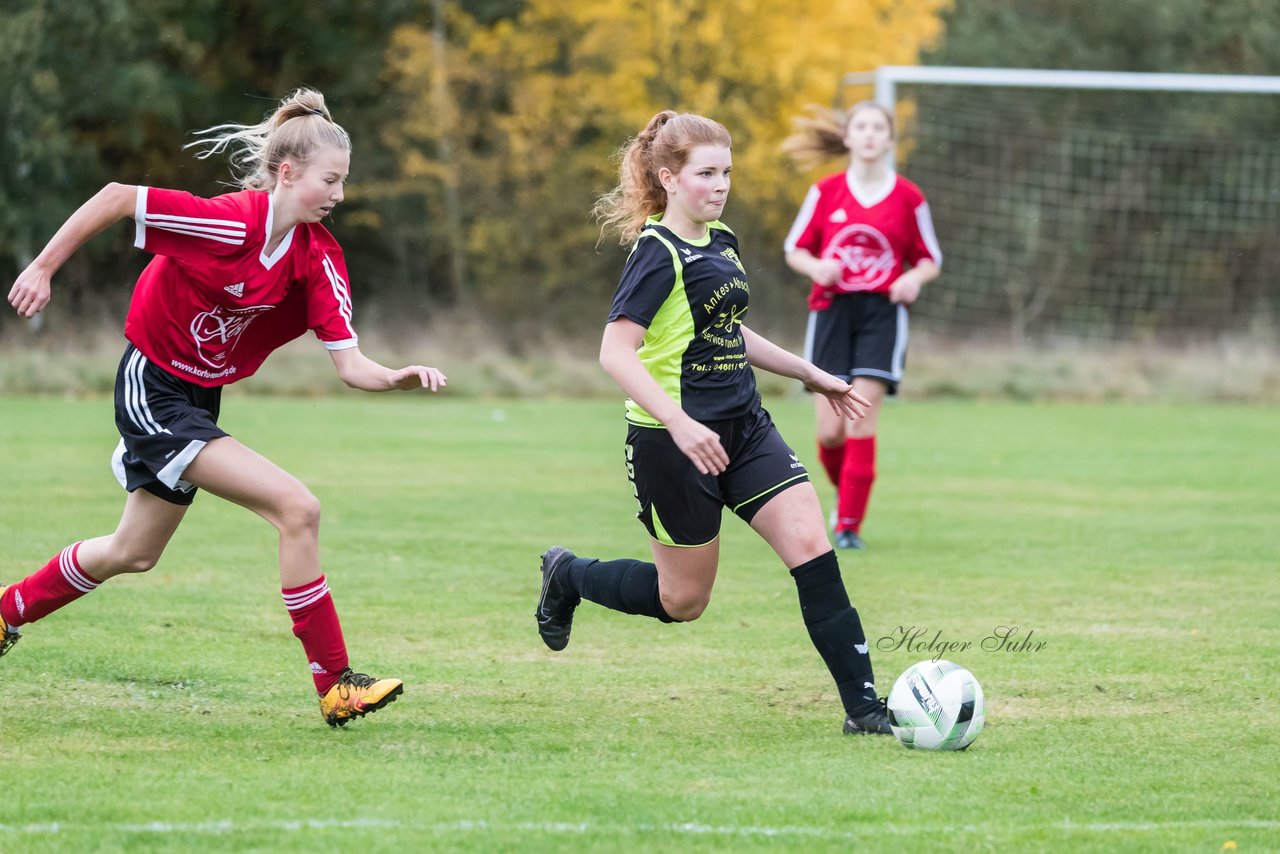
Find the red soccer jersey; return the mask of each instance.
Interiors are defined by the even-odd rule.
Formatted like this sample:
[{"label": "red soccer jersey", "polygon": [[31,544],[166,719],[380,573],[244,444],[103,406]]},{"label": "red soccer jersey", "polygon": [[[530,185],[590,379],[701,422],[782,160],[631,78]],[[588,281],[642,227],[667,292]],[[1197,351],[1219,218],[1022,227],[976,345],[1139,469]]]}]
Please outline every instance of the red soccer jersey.
[{"label": "red soccer jersey", "polygon": [[825,310],[838,293],[861,292],[887,292],[892,284],[903,273],[905,264],[915,265],[926,259],[941,265],[942,257],[926,200],[918,186],[896,174],[889,192],[878,198],[869,198],[858,192],[851,172],[843,172],[825,178],[811,186],[785,242],[785,252],[803,249],[820,259],[837,258],[843,263],[844,273],[841,281],[827,287],[814,282],[808,302],[811,310]]},{"label": "red soccer jersey", "polygon": [[322,225],[303,223],[290,230],[270,256],[264,251],[274,215],[269,193],[247,190],[207,199],[178,191],[139,186],[136,205],[136,246],[156,254],[136,282],[125,326],[125,336],[154,364],[174,375],[204,387],[218,387],[253,375],[271,352],[311,328],[328,350],[357,346],[344,257],[338,244]]}]

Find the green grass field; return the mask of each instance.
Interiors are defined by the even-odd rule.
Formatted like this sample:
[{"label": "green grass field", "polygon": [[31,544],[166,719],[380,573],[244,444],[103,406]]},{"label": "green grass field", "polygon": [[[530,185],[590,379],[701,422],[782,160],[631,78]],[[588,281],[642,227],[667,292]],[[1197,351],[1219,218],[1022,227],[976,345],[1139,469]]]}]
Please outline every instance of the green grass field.
[{"label": "green grass field", "polygon": [[[606,558],[647,552],[621,463],[620,401],[519,402],[360,396],[312,399],[227,398],[224,426],[302,478],[324,502],[324,562],[357,668],[404,677],[406,694],[389,708],[335,732],[323,724],[279,594],[273,531],[251,514],[203,495],[155,571],[114,580],[73,606],[25,629],[24,640],[0,662],[0,851],[586,850],[1151,851],[1280,851],[1276,777],[1280,771],[1279,412],[1274,408],[904,402],[883,414],[880,469],[864,553],[843,557],[844,575],[872,639],[910,632],[972,647],[948,656],[973,670],[987,692],[987,728],[966,753],[913,753],[889,738],[843,738],[835,689],[803,629],[791,579],[764,544],[736,519],[726,517],[721,574],[709,612],[695,624],[668,626],[583,605],[568,651],[550,654],[537,639],[533,618],[539,551],[554,542]],[[123,500],[106,464],[115,440],[109,400],[0,399],[0,580],[24,577],[70,541],[111,530]],[[812,463],[811,405],[797,396],[769,404],[786,437]],[[875,652],[881,691],[927,651],[900,646]],[[1040,649],[984,651],[980,643],[1003,625]]]}]

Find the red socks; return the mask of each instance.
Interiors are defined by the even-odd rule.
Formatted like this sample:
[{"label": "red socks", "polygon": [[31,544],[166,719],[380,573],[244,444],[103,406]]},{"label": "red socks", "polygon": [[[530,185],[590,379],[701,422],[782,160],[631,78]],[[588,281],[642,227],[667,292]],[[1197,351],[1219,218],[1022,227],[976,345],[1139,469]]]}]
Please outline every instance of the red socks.
[{"label": "red socks", "polygon": [[22,581],[8,587],[0,601],[0,618],[11,627],[15,628],[42,618],[97,588],[100,582],[87,575],[79,566],[76,554],[81,543],[77,542],[65,548],[42,568]]},{"label": "red socks", "polygon": [[865,516],[870,494],[875,477],[875,435],[866,437],[850,438],[845,443],[842,468],[838,489],[838,518],[836,529],[857,532]]},{"label": "red socks", "polygon": [[843,442],[836,447],[832,448],[819,443],[818,448],[819,459],[831,483],[838,487],[840,483],[845,454],[845,443]]},{"label": "red socks", "polygon": [[[319,579],[296,588],[282,590],[284,601],[293,621],[293,632],[301,641],[308,658],[317,689],[322,695],[334,684],[348,665],[348,657],[340,624],[323,574]],[[0,617],[8,626],[15,628],[42,618],[97,588],[101,583],[84,572],[77,560],[78,542],[65,548],[42,568],[22,581],[8,587],[0,599]]]},{"label": "red socks", "polygon": [[325,578],[322,574],[317,580],[298,587],[282,590],[283,599],[293,621],[293,633],[301,642],[308,659],[317,691],[323,696],[348,666],[348,656],[339,620]]}]

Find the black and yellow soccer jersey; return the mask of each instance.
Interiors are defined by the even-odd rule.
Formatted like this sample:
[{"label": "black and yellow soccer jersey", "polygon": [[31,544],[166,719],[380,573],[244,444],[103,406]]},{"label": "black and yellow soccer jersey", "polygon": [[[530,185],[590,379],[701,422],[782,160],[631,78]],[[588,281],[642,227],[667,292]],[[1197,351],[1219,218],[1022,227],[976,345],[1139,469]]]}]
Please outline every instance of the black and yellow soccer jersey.
[{"label": "black and yellow soccer jersey", "polygon": [[[692,418],[702,422],[735,418],[747,413],[760,402],[755,379],[747,359],[745,341],[740,326],[748,308],[749,289],[734,233],[721,222],[711,222],[705,237],[694,243],[683,239],[651,217],[630,254],[614,297],[608,320],[626,318],[647,328],[637,356],[660,385]],[[662,426],[654,417],[629,398],[626,409],[627,421],[642,426]]]}]

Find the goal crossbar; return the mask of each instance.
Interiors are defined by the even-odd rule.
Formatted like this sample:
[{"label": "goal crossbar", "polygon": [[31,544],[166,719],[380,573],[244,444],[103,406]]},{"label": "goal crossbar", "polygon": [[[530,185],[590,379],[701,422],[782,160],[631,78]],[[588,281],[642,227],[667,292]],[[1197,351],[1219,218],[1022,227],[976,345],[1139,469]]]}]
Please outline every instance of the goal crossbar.
[{"label": "goal crossbar", "polygon": [[1049,88],[1256,94],[1280,94],[1280,76],[1126,72],[1102,71],[992,68],[949,66],[894,66],[890,65],[871,71],[846,73],[841,80],[841,88],[858,85],[875,85],[875,101],[892,107],[896,100],[896,86],[903,83],[925,83],[938,85],[991,86],[1018,88]]}]

